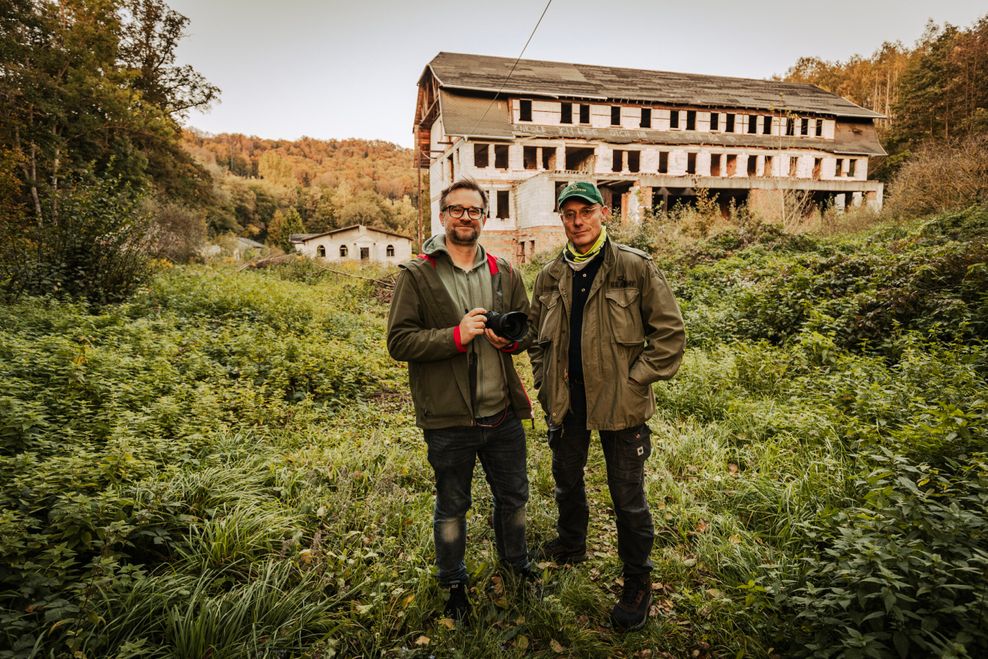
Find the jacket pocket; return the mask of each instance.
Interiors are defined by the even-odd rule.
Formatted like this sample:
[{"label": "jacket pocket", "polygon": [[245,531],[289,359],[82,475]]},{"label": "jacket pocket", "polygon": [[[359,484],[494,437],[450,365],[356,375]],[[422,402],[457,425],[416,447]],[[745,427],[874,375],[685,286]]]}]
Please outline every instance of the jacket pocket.
[{"label": "jacket pocket", "polygon": [[539,299],[542,311],[538,331],[538,341],[540,344],[554,341],[559,335],[559,330],[562,314],[562,309],[560,303],[560,296],[558,292],[554,292],[541,295]]},{"label": "jacket pocket", "polygon": [[608,314],[610,319],[612,336],[616,342],[625,345],[644,345],[644,333],[641,315],[638,303],[640,296],[640,291],[636,288],[619,288],[606,291],[605,296],[608,302]]}]

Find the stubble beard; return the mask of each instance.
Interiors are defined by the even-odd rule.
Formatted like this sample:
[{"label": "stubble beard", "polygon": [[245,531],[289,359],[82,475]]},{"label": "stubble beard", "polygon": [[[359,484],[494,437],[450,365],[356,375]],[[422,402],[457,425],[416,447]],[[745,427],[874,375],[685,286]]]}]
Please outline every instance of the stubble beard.
[{"label": "stubble beard", "polygon": [[[454,244],[462,246],[471,246],[476,244],[479,238],[479,231],[469,226],[456,227],[454,226],[451,231],[447,231],[447,238]],[[461,238],[457,230],[458,229],[470,229],[469,238]]]}]

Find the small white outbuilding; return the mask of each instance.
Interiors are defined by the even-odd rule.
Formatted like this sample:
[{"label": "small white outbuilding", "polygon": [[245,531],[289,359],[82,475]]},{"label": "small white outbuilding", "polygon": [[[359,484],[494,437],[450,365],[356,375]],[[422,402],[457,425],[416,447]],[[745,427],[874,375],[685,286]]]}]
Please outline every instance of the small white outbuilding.
[{"label": "small white outbuilding", "polygon": [[325,232],[312,234],[293,234],[290,239],[295,251],[311,258],[318,258],[336,262],[345,261],[356,261],[397,264],[410,259],[412,255],[412,239],[407,236],[363,225],[354,225]]}]

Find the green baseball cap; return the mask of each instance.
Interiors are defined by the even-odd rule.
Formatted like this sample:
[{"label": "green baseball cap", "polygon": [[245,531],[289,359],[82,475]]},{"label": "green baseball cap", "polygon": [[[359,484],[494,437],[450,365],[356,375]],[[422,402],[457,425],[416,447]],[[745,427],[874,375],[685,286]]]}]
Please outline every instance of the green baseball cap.
[{"label": "green baseball cap", "polygon": [[567,200],[571,198],[579,198],[594,204],[604,204],[602,196],[598,189],[594,184],[587,182],[574,182],[565,187],[560,193],[556,205],[560,207]]}]

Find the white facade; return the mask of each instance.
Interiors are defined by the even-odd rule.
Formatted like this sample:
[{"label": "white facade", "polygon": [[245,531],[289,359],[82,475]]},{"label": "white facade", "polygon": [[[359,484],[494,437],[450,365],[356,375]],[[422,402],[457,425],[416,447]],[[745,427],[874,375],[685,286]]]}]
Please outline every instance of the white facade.
[{"label": "white facade", "polygon": [[411,238],[361,225],[355,225],[320,234],[305,234],[293,237],[292,242],[296,251],[311,258],[318,258],[334,262],[357,261],[397,264],[410,259],[412,255],[412,242]]}]

